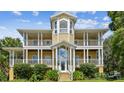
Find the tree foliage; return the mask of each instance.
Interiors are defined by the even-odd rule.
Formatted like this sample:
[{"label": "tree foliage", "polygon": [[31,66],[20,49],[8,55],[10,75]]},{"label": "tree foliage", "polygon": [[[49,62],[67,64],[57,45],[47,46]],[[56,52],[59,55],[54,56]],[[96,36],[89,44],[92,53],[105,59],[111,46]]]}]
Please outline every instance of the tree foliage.
[{"label": "tree foliage", "polygon": [[19,38],[15,38],[7,37],[5,38],[0,40],[0,68],[7,76],[8,74],[8,58],[9,60],[8,56],[9,58],[9,53],[7,51],[3,50],[3,47],[18,47],[22,46],[21,40]]},{"label": "tree foliage", "polygon": [[111,19],[113,21],[109,24],[109,28],[113,31],[117,31],[116,30],[124,27],[124,12],[122,11],[110,11],[109,10],[108,15]]}]

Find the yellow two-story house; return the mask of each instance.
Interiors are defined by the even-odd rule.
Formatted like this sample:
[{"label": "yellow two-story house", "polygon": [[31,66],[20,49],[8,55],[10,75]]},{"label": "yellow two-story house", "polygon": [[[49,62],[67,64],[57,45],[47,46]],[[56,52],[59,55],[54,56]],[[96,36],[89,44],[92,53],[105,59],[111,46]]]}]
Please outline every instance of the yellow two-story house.
[{"label": "yellow two-story house", "polygon": [[21,35],[23,38],[23,47],[19,47],[11,48],[13,47],[8,48],[4,48],[9,51],[10,55],[9,59],[10,71],[9,70],[10,80],[14,79],[13,78],[13,65],[21,62],[29,64],[46,64],[49,68],[57,70],[61,73],[73,73],[77,67],[78,69],[80,65],[80,64],[91,63],[95,64],[99,69],[99,73],[103,73],[103,68],[104,64],[103,59],[103,42],[102,38],[103,34],[109,29],[76,29],[74,28],[77,18],[74,16],[66,12],[61,12],[59,13],[54,15],[50,17],[51,27],[51,29],[17,29],[17,30]]}]

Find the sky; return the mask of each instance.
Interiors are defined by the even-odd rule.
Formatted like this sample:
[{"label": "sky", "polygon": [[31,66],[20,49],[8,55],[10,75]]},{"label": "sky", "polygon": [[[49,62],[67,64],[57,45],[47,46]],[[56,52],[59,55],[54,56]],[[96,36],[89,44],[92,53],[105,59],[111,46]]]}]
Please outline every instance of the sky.
[{"label": "sky", "polygon": [[[55,14],[59,12],[53,11],[1,11],[0,14],[0,39],[2,38],[9,37],[18,38],[22,39],[21,35],[18,33],[16,29],[21,29],[19,28],[24,29],[50,29],[50,16],[51,16]],[[85,28],[89,29],[90,28],[108,28],[108,25],[111,21],[111,19],[107,16],[107,12],[105,11],[67,11],[77,17],[77,21],[75,25],[75,28],[83,28],[81,29]],[[113,32],[109,31],[104,35],[105,38],[111,35],[112,33]]]}]

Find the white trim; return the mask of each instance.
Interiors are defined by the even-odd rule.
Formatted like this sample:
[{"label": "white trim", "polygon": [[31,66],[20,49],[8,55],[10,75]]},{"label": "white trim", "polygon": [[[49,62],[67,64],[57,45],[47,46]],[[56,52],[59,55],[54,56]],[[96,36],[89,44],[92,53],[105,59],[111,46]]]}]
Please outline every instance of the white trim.
[{"label": "white trim", "polygon": [[87,37],[86,42],[87,40],[87,47],[88,45],[88,32],[86,32]]},{"label": "white trim", "polygon": [[102,65],[104,65],[103,60],[103,49],[101,49],[102,55]]},{"label": "white trim", "polygon": [[69,64],[70,62],[69,66],[69,70],[71,70],[72,66],[72,49],[70,47],[70,60]]},{"label": "white trim", "polygon": [[28,33],[26,33],[26,46],[28,46]]},{"label": "white trim", "polygon": [[87,45],[85,43],[86,40],[84,39],[86,38],[85,35],[86,37],[85,32],[83,32],[83,46]]},{"label": "white trim", "polygon": [[98,49],[98,54],[99,66],[100,64],[101,57],[100,54],[100,49]]},{"label": "white trim", "polygon": [[38,33],[38,47],[39,45],[39,31]]}]

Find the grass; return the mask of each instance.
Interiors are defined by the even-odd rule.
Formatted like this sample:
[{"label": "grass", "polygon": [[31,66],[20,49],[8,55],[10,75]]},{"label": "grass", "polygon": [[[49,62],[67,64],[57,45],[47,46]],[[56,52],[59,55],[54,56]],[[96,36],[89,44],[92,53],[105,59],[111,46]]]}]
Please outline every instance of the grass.
[{"label": "grass", "polygon": [[[85,80],[81,80],[71,81],[68,82],[124,82],[124,79],[120,80],[110,80],[112,81],[108,80],[102,79],[95,80],[97,79],[93,79],[87,80],[89,79]],[[8,82],[31,82],[29,80],[23,79],[17,79],[13,80]],[[54,82],[56,81],[43,80],[39,81],[37,82]],[[65,82],[67,82],[66,80]]]}]

